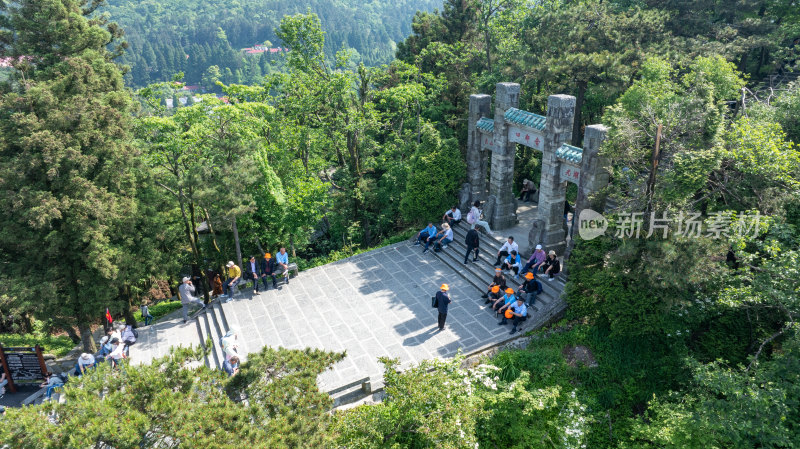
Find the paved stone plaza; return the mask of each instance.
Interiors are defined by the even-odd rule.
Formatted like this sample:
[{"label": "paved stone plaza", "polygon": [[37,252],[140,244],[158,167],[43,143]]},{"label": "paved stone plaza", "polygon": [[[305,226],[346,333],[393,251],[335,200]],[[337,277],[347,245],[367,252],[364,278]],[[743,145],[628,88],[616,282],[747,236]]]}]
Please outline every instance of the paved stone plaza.
[{"label": "paved stone plaza", "polygon": [[[465,353],[471,353],[508,339],[509,326],[498,326],[494,315],[482,307],[484,302],[478,300],[481,293],[430,253],[422,255],[422,248],[413,246],[407,241],[302,272],[287,285],[281,283],[281,289],[255,295],[248,291],[222,306],[228,326],[238,329],[241,353],[258,352],[264,346],[283,347],[296,349],[308,347],[347,352],[347,357],[319,379],[321,389],[328,391],[369,375],[374,386],[381,383],[382,369],[377,357],[386,356],[399,359],[403,366],[436,357],[453,357],[460,348]],[[143,329],[132,356],[136,362],[144,363],[166,352],[169,345],[197,345],[200,338],[195,324],[182,325],[177,319]],[[431,307],[431,297],[442,283],[449,283],[452,302],[448,316],[446,331],[437,332],[436,310]]]}]

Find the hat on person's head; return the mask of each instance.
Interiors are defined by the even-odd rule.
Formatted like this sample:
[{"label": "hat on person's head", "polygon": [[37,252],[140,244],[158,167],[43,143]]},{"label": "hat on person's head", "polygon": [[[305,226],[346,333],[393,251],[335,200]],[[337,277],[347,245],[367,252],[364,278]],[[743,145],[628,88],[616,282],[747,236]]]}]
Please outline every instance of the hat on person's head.
[{"label": "hat on person's head", "polygon": [[103,336],[100,340],[100,344],[102,345],[108,342],[109,337],[107,336]]},{"label": "hat on person's head", "polygon": [[553,250],[550,250],[549,253],[549,255],[551,255],[555,256],[556,254],[557,253]]},{"label": "hat on person's head", "polygon": [[535,248],[536,250],[540,250],[542,249],[542,245],[541,244],[537,244]]},{"label": "hat on person's head", "polygon": [[503,270],[500,268],[495,268],[496,273],[497,272],[501,272]]},{"label": "hat on person's head", "polygon": [[115,337],[111,341],[112,344],[117,344],[119,343],[119,339]]},{"label": "hat on person's head", "polygon": [[87,353],[82,353],[80,357],[80,358],[84,360],[88,360],[92,357],[91,354]]},{"label": "hat on person's head", "polygon": [[234,264],[234,262],[233,261],[229,261],[226,266],[229,268],[233,266]]},{"label": "hat on person's head", "polygon": [[530,280],[534,279],[534,275],[532,271],[531,273],[530,271],[526,273],[525,276],[526,279]]},{"label": "hat on person's head", "polygon": [[182,283],[187,283],[185,282],[190,281],[190,278],[188,277],[183,277],[182,279]]},{"label": "hat on person's head", "polygon": [[443,223],[442,226],[443,229],[449,229],[450,227],[450,225],[446,223]]},{"label": "hat on person's head", "polygon": [[265,253],[264,257],[267,258],[271,258],[271,253],[267,252],[268,253]]},{"label": "hat on person's head", "polygon": [[500,288],[500,286],[498,285],[493,285],[491,289],[492,292],[495,293],[499,292]]},{"label": "hat on person's head", "polygon": [[447,284],[442,284],[440,288],[442,291],[446,291],[449,290],[449,285]]},{"label": "hat on person's head", "polygon": [[505,293],[509,294],[513,294],[514,292],[514,290],[513,289],[509,287],[510,288],[506,288]]}]

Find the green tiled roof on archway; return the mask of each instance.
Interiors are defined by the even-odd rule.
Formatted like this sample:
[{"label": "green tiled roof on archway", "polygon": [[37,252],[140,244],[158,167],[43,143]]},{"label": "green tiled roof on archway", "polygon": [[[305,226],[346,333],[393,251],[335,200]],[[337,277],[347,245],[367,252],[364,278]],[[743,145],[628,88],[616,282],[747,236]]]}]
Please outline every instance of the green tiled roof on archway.
[{"label": "green tiled roof on archway", "polygon": [[478,121],[476,125],[477,128],[481,130],[486,132],[490,132],[490,133],[494,131],[494,121],[491,119],[485,117],[481,117]]},{"label": "green tiled roof on archway", "polygon": [[509,108],[504,114],[505,120],[512,123],[540,130],[544,130],[546,121],[546,117],[536,114],[514,108]]},{"label": "green tiled roof on archway", "polygon": [[560,159],[577,164],[580,164],[582,160],[583,149],[581,148],[566,144],[562,144],[556,151],[556,157]]}]

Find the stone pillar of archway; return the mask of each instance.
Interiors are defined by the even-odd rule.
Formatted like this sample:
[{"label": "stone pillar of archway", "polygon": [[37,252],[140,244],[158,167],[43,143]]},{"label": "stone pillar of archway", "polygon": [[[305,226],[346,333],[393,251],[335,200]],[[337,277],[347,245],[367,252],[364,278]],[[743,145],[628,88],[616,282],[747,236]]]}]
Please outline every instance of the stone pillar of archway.
[{"label": "stone pillar of archway", "polygon": [[486,152],[482,147],[481,140],[481,134],[476,125],[479,119],[483,117],[490,117],[491,113],[491,96],[484,94],[472,94],[469,100],[468,132],[467,153],[466,157],[467,167],[467,181],[470,185],[471,197],[468,202],[476,200],[486,201],[487,192],[487,181],[488,158]]},{"label": "stone pillar of archway", "polygon": [[492,153],[491,174],[490,178],[489,195],[496,197],[496,202],[491,219],[492,229],[502,229],[513,227],[516,223],[516,202],[512,191],[513,185],[514,165],[516,144],[508,140],[508,127],[504,116],[507,109],[517,107],[519,102],[520,85],[516,83],[497,83],[496,88],[494,123],[494,145]]},{"label": "stone pillar of archway", "polygon": [[[560,178],[560,163],[556,156],[556,151],[562,144],[570,141],[572,137],[572,129],[575,112],[576,98],[568,95],[550,95],[548,99],[540,187],[538,210],[538,220],[543,228],[540,233],[545,250],[554,250],[561,256],[566,248],[566,235],[564,225],[564,204],[566,200],[566,181]],[[536,245],[535,241],[529,244]]]}]

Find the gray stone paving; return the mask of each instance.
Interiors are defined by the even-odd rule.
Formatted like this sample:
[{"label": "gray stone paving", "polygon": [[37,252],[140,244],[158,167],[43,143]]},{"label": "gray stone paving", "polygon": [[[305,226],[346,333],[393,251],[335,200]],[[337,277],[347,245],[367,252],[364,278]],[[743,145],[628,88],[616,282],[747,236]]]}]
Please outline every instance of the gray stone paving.
[{"label": "gray stone paving", "polygon": [[[383,369],[377,357],[385,356],[399,359],[402,367],[435,357],[453,357],[460,348],[465,353],[471,353],[508,339],[509,327],[498,326],[495,316],[484,309],[478,299],[481,293],[430,253],[422,255],[422,248],[403,242],[303,272],[288,285],[253,296],[251,291],[222,306],[228,325],[238,329],[242,354],[256,352],[265,346],[299,349],[308,347],[347,352],[347,357],[319,378],[320,387],[326,391],[368,376],[374,385],[381,383]],[[197,329],[193,324],[183,325],[174,320],[142,329],[134,358],[141,363],[166,352],[168,344],[197,344],[199,340]],[[446,331],[437,332],[436,311],[429,303],[441,283],[449,283],[452,302],[448,316]]]}]

